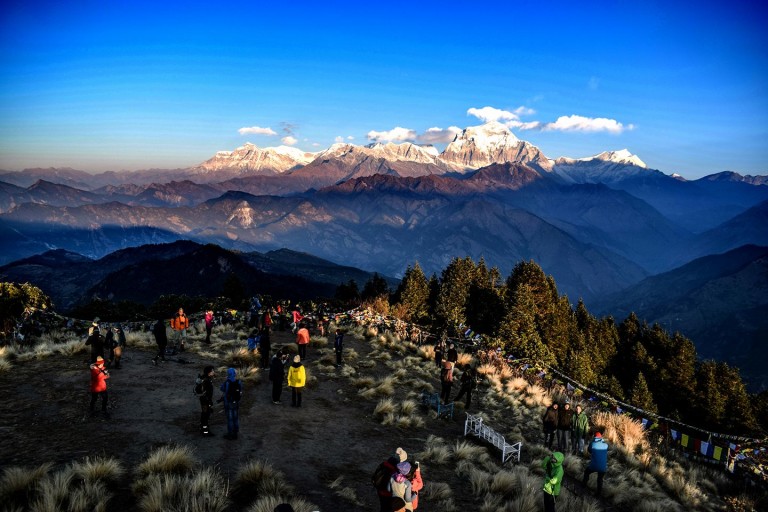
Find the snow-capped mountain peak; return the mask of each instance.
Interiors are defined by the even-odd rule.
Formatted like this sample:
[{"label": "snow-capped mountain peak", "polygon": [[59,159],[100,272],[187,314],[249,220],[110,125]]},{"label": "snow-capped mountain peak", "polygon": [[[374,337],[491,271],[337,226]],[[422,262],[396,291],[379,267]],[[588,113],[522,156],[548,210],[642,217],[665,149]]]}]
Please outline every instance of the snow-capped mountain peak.
[{"label": "snow-capped mountain peak", "polygon": [[586,160],[596,159],[616,163],[628,165],[633,165],[644,168],[647,168],[646,164],[638,157],[630,152],[626,149],[615,151],[606,151],[587,159],[581,159]]}]

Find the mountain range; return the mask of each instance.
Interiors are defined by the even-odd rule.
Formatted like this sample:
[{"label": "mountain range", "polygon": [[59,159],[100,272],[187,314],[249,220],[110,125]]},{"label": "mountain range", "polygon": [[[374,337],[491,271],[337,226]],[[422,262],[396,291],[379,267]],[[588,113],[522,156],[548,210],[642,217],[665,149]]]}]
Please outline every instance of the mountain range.
[{"label": "mountain range", "polygon": [[184,240],[250,253],[289,249],[358,268],[398,277],[417,260],[426,273],[439,272],[456,256],[482,258],[506,275],[518,261],[534,259],[574,301],[581,296],[589,305],[626,290],[646,279],[708,256],[727,253],[746,245],[768,246],[768,178],[725,172],[690,181],[652,169],[628,150],[606,151],[589,158],[547,158],[539,148],[517,137],[499,122],[464,129],[441,153],[432,145],[376,143],[365,146],[339,143],[314,154],[287,147],[261,148],[249,143],[233,151],[222,151],[198,165],[187,169],[111,172],[94,175],[70,169],[30,169],[19,172],[0,172],[0,265],[56,249],[64,249],[97,260],[119,249]]}]

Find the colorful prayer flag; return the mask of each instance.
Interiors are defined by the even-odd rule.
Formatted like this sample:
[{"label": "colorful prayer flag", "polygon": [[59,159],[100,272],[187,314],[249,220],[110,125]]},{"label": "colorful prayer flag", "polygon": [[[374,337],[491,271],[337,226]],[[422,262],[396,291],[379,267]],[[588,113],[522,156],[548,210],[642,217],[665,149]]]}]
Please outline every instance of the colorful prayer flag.
[{"label": "colorful prayer flag", "polygon": [[681,443],[682,446],[684,447],[688,447],[689,443],[689,436],[686,434],[682,434]]},{"label": "colorful prayer flag", "polygon": [[718,446],[715,446],[714,449],[713,454],[713,458],[719,461],[721,460],[722,456],[722,447]]},{"label": "colorful prayer flag", "polygon": [[671,429],[671,436],[673,440],[678,440],[680,436],[680,433],[677,431],[673,429]]},{"label": "colorful prayer flag", "polygon": [[700,444],[700,452],[702,455],[706,455],[709,447],[709,443],[701,441]]}]

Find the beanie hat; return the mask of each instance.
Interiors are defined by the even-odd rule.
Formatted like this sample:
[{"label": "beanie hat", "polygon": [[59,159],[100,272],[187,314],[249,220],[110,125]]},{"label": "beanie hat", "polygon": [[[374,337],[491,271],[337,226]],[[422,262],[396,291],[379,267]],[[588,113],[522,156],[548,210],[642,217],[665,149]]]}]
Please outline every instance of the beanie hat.
[{"label": "beanie hat", "polygon": [[400,462],[405,462],[407,459],[407,452],[403,449],[401,447],[397,447],[395,454],[399,457]]},{"label": "beanie hat", "polygon": [[294,356],[293,361],[295,363],[299,363],[301,359],[299,355],[298,354]]},{"label": "beanie hat", "polygon": [[401,462],[397,465],[398,472],[403,475],[407,475],[410,471],[411,470],[411,466],[409,462],[405,461]]},{"label": "beanie hat", "polygon": [[602,434],[600,432],[596,432],[595,434],[595,438],[602,438]]},{"label": "beanie hat", "polygon": [[97,365],[104,364],[104,358],[101,356],[97,356],[96,361],[96,363]]}]

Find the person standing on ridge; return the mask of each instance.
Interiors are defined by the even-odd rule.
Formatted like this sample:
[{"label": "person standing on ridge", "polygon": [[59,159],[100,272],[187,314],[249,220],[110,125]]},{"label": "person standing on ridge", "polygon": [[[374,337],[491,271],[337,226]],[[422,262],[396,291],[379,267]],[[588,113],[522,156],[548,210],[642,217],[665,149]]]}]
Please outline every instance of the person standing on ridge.
[{"label": "person standing on ridge", "polygon": [[587,414],[582,409],[582,405],[577,405],[575,414],[574,414],[572,422],[572,449],[575,454],[583,454],[584,452],[585,439],[589,431],[589,422]]},{"label": "person standing on ridge", "polygon": [[153,360],[153,364],[157,365],[158,359],[166,362],[165,355],[168,341],[165,323],[165,319],[159,318],[155,323],[152,330],[158,347],[158,353]]},{"label": "person standing on ridge", "polygon": [[557,433],[558,437],[557,442],[558,446],[558,450],[564,453],[568,453],[568,443],[571,436],[571,432],[573,417],[573,411],[570,407],[570,401],[566,400],[562,408],[558,412],[558,418]]},{"label": "person standing on ridge", "polygon": [[214,322],[214,314],[212,310],[208,309],[205,313],[204,318],[206,334],[205,343],[210,345],[210,338]]},{"label": "person standing on ridge", "polygon": [[101,408],[105,418],[109,419],[110,415],[107,409],[108,402],[107,381],[110,377],[109,373],[105,367],[105,359],[101,356],[97,356],[95,362],[90,365],[90,391],[91,395],[90,410],[91,415],[95,414],[95,405],[99,397],[101,397]]},{"label": "person standing on ridge", "polygon": [[547,456],[542,463],[542,467],[545,472],[543,489],[544,505],[545,512],[555,512],[555,504],[557,496],[559,496],[561,484],[564,474],[563,464],[564,456],[561,452],[554,452],[551,456]]},{"label": "person standing on ridge", "polygon": [[201,411],[200,422],[201,434],[206,437],[215,435],[209,431],[209,421],[211,413],[213,409],[213,386],[212,379],[215,373],[213,366],[206,366],[199,378],[202,380],[202,390],[203,394],[199,396]]},{"label": "person standing on ridge", "polygon": [[344,334],[341,330],[337,328],[336,331],[334,341],[334,349],[336,356],[336,366],[341,368],[342,362],[342,358],[343,344]]},{"label": "person standing on ridge", "polygon": [[301,407],[302,397],[302,390],[306,383],[306,374],[305,369],[301,362],[301,359],[299,355],[295,355],[292,363],[289,369],[287,378],[288,384],[292,391],[292,407]]},{"label": "person standing on ridge", "polygon": [[588,449],[591,456],[590,462],[584,472],[582,482],[586,487],[590,474],[596,472],[597,474],[597,479],[596,496],[600,497],[602,493],[603,480],[606,472],[607,472],[608,446],[604,441],[600,432],[596,432],[593,440]]},{"label": "person standing on ridge", "polygon": [[230,440],[237,440],[239,431],[239,410],[240,400],[242,396],[242,382],[236,378],[236,370],[230,366],[227,371],[227,380],[219,388],[223,394],[220,400],[224,402],[224,407],[227,420],[227,426],[228,432],[224,437]]},{"label": "person standing on ridge", "polygon": [[270,362],[269,379],[272,383],[272,400],[273,404],[281,404],[280,397],[281,397],[283,380],[285,375],[285,363],[288,357],[284,350],[278,350],[272,358]]},{"label": "person standing on ridge", "polygon": [[91,333],[84,344],[91,347],[90,358],[90,363],[95,363],[98,357],[103,357],[104,353],[105,339],[101,334],[99,326],[97,325],[92,328]]},{"label": "person standing on ridge", "polygon": [[298,353],[302,360],[306,360],[306,352],[307,346],[310,341],[310,335],[309,331],[304,323],[301,323],[299,329],[297,333],[296,341],[298,348]]},{"label": "person standing on ridge", "polygon": [[189,326],[189,320],[182,307],[178,311],[171,321],[171,327],[176,333],[175,341],[179,343],[179,351],[184,351],[185,347],[185,342],[187,338],[187,330]]},{"label": "person standing on ridge", "polygon": [[460,389],[458,394],[454,400],[457,401],[466,393],[465,411],[471,407],[472,393],[476,384],[476,380],[475,373],[471,366],[467,365],[465,370],[460,377]]}]

